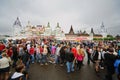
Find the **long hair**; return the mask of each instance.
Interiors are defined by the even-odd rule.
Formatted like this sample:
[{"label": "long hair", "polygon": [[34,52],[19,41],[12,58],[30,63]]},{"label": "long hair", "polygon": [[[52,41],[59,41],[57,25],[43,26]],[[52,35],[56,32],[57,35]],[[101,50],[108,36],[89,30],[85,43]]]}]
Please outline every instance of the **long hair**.
[{"label": "long hair", "polygon": [[83,51],[81,47],[80,50],[79,48],[77,53],[80,55],[83,54]]},{"label": "long hair", "polygon": [[78,45],[77,48],[77,54],[82,55],[80,54],[84,54],[83,53],[82,47],[83,49],[82,45]]}]

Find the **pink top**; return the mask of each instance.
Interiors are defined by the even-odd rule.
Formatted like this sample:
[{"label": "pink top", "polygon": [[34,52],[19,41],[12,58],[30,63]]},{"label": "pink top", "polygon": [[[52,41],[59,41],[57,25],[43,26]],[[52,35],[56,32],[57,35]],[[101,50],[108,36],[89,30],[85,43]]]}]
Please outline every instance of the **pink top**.
[{"label": "pink top", "polygon": [[76,55],[76,59],[79,61],[83,61],[84,56],[80,54],[81,55],[77,54]]}]

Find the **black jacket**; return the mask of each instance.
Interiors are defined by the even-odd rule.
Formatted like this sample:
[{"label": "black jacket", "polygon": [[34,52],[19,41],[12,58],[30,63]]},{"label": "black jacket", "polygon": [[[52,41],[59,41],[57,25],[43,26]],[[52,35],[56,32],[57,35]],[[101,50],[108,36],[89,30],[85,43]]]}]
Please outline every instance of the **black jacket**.
[{"label": "black jacket", "polygon": [[116,59],[116,56],[112,54],[107,53],[105,55],[104,53],[105,63],[106,66],[108,71],[113,74],[115,71],[114,67],[114,63]]},{"label": "black jacket", "polygon": [[69,62],[72,62],[74,60],[74,56],[72,52],[70,51],[68,52],[66,52],[65,56],[65,60]]},{"label": "black jacket", "polygon": [[95,50],[93,54],[94,54],[93,59],[94,61],[98,60],[98,58],[99,54],[97,50]]}]

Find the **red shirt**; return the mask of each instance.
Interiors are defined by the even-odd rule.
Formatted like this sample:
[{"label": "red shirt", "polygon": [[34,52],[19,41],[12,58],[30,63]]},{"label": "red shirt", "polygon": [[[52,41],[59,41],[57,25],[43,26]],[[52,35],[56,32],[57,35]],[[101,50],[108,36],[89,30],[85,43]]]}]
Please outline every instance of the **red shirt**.
[{"label": "red shirt", "polygon": [[44,48],[40,47],[40,53],[43,53],[43,49]]},{"label": "red shirt", "polygon": [[5,50],[5,45],[3,44],[1,44],[0,46],[0,50],[1,52],[4,48]]},{"label": "red shirt", "polygon": [[13,53],[12,49],[11,47],[8,51],[7,49],[7,54],[10,58],[11,57]]},{"label": "red shirt", "polygon": [[30,51],[29,52],[31,55],[35,53],[35,52],[34,48],[30,48]]},{"label": "red shirt", "polygon": [[77,52],[76,48],[73,47],[72,50],[71,50],[74,55],[75,58],[77,56]]}]

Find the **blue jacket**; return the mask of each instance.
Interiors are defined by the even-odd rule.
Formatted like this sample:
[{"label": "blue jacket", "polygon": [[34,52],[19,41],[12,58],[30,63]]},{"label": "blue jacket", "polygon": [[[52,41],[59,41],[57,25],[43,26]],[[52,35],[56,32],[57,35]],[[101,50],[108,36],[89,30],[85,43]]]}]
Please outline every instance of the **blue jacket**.
[{"label": "blue jacket", "polygon": [[118,56],[120,56],[120,50],[118,50]]},{"label": "blue jacket", "polygon": [[118,75],[120,72],[118,71],[118,67],[120,63],[120,59],[117,59],[114,64],[115,70]]}]

